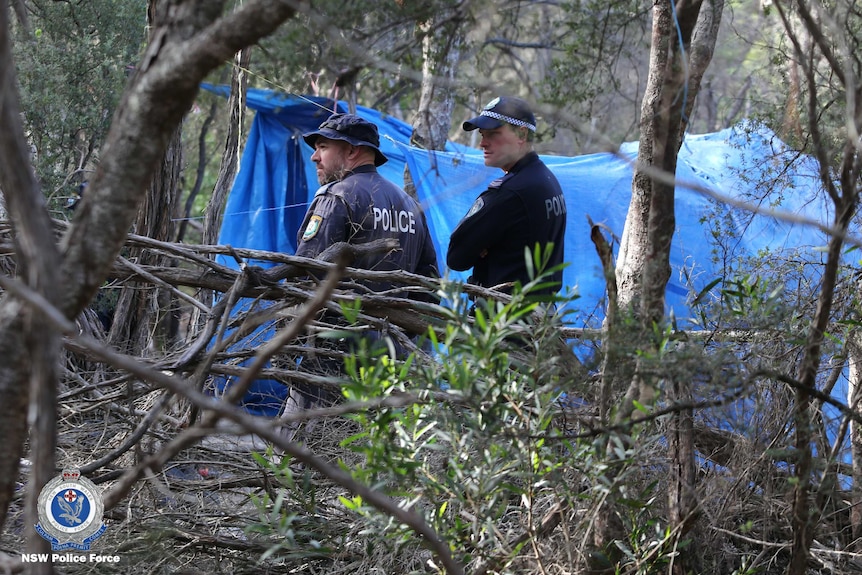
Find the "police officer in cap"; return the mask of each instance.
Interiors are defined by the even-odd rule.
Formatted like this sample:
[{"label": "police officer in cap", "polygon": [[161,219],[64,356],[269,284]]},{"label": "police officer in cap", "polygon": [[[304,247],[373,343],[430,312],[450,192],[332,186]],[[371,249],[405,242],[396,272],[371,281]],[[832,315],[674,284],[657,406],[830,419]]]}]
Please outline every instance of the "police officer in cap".
[{"label": "police officer in cap", "polygon": [[[321,186],[315,195],[297,235],[297,256],[314,258],[333,243],[342,242],[361,244],[384,238],[397,238],[401,250],[385,254],[371,255],[353,263],[353,267],[372,270],[403,270],[432,277],[439,277],[436,255],[424,215],[417,202],[396,185],[381,176],[375,168],[388,161],[380,150],[377,126],[354,114],[335,114],[322,123],[318,129],[303,136],[305,141],[315,150],[310,159],[316,164],[317,177]],[[374,290],[389,289],[389,284],[367,284]]]},{"label": "police officer in cap", "polygon": [[[480,115],[463,123],[464,131],[479,130],[485,165],[502,169],[506,173],[489,184],[488,189],[480,195],[452,233],[447,255],[447,264],[451,269],[461,271],[474,268],[470,282],[488,288],[516,282],[525,285],[530,279],[525,257],[525,247],[532,253],[537,243],[543,251],[550,243],[552,251],[548,266],[557,266],[563,262],[566,224],[566,203],[559,182],[534,151],[532,145],[536,129],[535,117],[527,103],[515,97],[499,97],[487,104]],[[554,294],[562,286],[562,270],[554,272],[548,279],[555,284],[539,293]],[[507,285],[503,291],[510,291]]]}]

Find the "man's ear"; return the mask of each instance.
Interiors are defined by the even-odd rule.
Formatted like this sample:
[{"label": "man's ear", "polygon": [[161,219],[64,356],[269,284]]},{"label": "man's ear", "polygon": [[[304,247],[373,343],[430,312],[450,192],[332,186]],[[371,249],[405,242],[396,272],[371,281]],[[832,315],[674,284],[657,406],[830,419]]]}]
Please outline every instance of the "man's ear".
[{"label": "man's ear", "polygon": [[362,148],[359,146],[357,146],[350,144],[347,150],[347,159],[352,161],[358,158],[362,153]]}]

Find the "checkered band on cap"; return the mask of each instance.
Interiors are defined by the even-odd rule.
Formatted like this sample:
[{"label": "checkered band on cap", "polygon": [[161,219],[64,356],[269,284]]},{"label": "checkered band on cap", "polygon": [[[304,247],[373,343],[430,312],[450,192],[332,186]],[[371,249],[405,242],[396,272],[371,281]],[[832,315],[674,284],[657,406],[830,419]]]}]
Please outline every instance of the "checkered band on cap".
[{"label": "checkered band on cap", "polygon": [[516,126],[525,127],[534,132],[536,131],[536,126],[528,122],[488,110],[483,110],[479,115],[490,117],[500,121],[503,121]]},{"label": "checkered band on cap", "polygon": [[487,104],[478,116],[464,122],[461,127],[466,131],[470,131],[478,129],[495,129],[506,123],[518,127],[524,127],[535,133],[536,129],[536,119],[528,103],[516,97],[497,97]]}]

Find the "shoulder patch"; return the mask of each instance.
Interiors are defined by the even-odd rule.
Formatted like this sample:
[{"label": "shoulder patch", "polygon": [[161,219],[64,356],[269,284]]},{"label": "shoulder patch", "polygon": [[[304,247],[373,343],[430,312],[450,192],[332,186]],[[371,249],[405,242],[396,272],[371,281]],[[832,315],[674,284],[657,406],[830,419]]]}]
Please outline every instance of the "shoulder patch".
[{"label": "shoulder patch", "polygon": [[502,177],[494,180],[488,184],[488,189],[497,189],[501,187],[506,177],[506,176]]},{"label": "shoulder patch", "polygon": [[312,215],[307,225],[302,237],[302,241],[307,241],[313,239],[316,235],[320,229],[323,219],[320,215]]},{"label": "shoulder patch", "polygon": [[314,195],[316,197],[320,195],[322,195],[328,191],[336,182],[330,182],[318,188]]},{"label": "shoulder patch", "polygon": [[480,196],[474,203],[464,218],[469,218],[479,211],[484,207],[484,201]]}]

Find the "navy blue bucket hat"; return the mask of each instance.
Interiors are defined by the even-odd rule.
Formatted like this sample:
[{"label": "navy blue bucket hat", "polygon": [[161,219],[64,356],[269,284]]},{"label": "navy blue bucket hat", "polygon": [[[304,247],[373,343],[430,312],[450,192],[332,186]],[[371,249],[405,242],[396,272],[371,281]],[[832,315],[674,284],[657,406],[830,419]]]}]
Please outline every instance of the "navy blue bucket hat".
[{"label": "navy blue bucket hat", "polygon": [[378,129],[376,125],[354,114],[335,114],[322,123],[317,130],[303,135],[304,141],[313,148],[317,139],[322,136],[329,139],[344,141],[354,146],[366,146],[372,148],[375,153],[375,166],[379,166],[387,162],[388,158],[379,150],[380,143]]},{"label": "navy blue bucket hat", "polygon": [[525,127],[534,132],[536,131],[536,122],[535,117],[529,105],[523,99],[512,97],[498,97],[487,104],[483,109],[480,115],[463,123],[462,128],[466,131],[472,131],[478,129],[497,129],[506,123],[516,126]]}]

